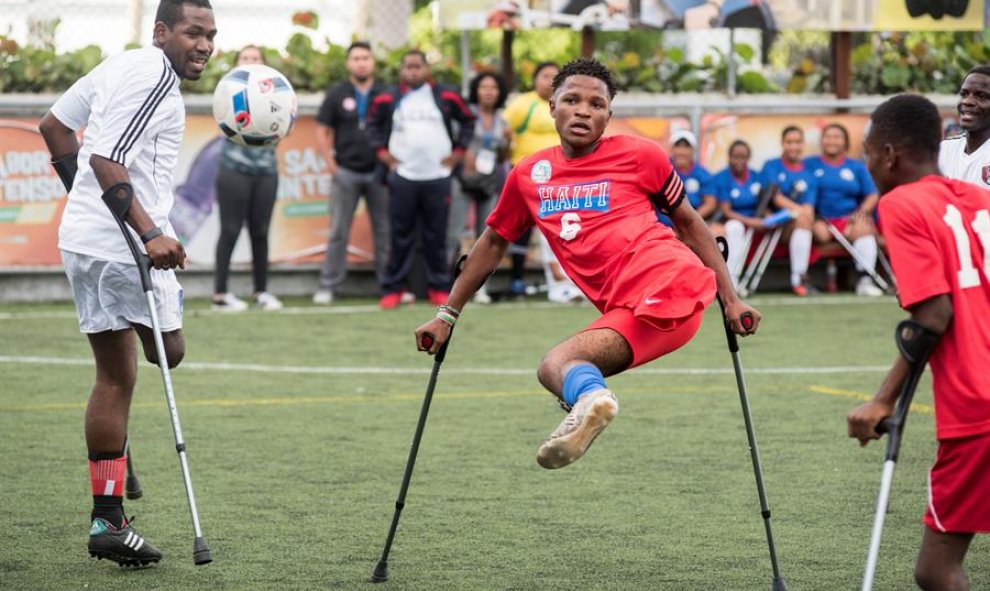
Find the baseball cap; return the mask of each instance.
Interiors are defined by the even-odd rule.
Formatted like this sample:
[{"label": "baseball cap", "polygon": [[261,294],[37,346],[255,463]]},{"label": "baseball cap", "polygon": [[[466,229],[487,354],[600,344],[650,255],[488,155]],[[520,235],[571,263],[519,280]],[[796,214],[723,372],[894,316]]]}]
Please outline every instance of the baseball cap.
[{"label": "baseball cap", "polygon": [[671,134],[671,146],[682,140],[687,141],[692,148],[697,148],[698,143],[695,134],[689,130],[685,129],[678,129]]}]

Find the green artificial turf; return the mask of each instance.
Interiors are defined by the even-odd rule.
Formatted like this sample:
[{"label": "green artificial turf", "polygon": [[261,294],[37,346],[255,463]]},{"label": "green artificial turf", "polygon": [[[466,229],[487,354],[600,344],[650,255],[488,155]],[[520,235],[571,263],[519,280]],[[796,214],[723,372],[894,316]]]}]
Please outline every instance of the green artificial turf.
[{"label": "green artificial turf", "polygon": [[[620,414],[581,462],[560,471],[546,472],[535,463],[536,448],[564,416],[535,380],[535,369],[544,351],[595,318],[593,308],[507,304],[465,309],[440,374],[437,392],[390,561],[391,580],[380,587],[367,582],[385,539],[432,361],[415,349],[411,332],[433,312],[425,305],[382,313],[365,300],[320,309],[292,299],[283,313],[214,314],[201,301],[188,304],[186,315],[187,356],[173,376],[201,518],[215,561],[205,568],[192,566],[192,531],[158,369],[142,362],[130,425],[134,460],[146,498],[125,503],[137,526],[166,556],[153,568],[130,572],[89,558],[85,548],[90,497],[82,423],[93,373],[90,351],[68,305],[5,306],[0,312],[0,534],[0,590],[292,590],[296,589],[475,590],[762,590],[770,588],[770,564],[738,396],[717,309],[710,309],[699,335],[680,352],[609,381],[620,402]],[[823,297],[811,303],[778,297],[752,300],[766,317],[759,335],[740,341],[782,570],[792,591],[855,590],[862,574],[883,456],[882,444],[862,449],[846,436],[845,413],[876,388],[895,355],[892,330],[903,314],[894,303]],[[935,452],[930,379],[920,386],[896,473],[875,590],[912,590],[912,568],[922,532],[926,472]],[[966,562],[974,589],[990,588],[990,545],[978,537]]]}]

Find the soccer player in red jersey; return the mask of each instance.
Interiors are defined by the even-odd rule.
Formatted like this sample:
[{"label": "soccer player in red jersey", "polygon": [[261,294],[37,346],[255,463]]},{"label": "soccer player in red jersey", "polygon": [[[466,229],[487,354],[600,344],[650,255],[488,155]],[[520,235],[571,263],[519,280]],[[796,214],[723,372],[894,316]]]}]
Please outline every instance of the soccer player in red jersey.
[{"label": "soccer player in red jersey", "polygon": [[[602,137],[610,118],[615,86],[610,70],[595,60],[579,59],[566,64],[554,79],[551,109],[562,145],[537,152],[521,160],[509,175],[503,193],[453,287],[447,305],[440,308],[436,317],[416,330],[417,347],[434,355],[446,341],[461,309],[499,263],[509,244],[534,224],[543,233],[566,272],[603,316],[549,351],[539,364],[538,379],[570,411],[566,419],[541,447],[536,460],[545,468],[560,468],[578,459],[619,410],[614,394],[605,387],[604,377],[646,363],[682,347],[697,332],[705,309],[719,292],[733,330],[742,336],[755,332],[761,315],[738,299],[713,237],[702,218],[684,201],[684,188],[667,155],[655,142],[631,136]],[[670,217],[680,237],[657,220],[656,207]],[[750,312],[755,321],[747,330],[740,317]]]},{"label": "soccer player in red jersey", "polygon": [[[990,192],[967,183],[941,177],[937,162],[942,123],[936,106],[922,97],[902,94],[885,102],[872,114],[870,130],[864,143],[870,172],[882,196],[879,211],[898,283],[900,303],[917,323],[934,334],[929,365],[932,371],[938,451],[928,478],[928,500],[922,544],[914,575],[921,589],[962,591],[970,589],[962,564],[974,533],[990,531],[990,370]],[[849,435],[864,444],[879,437],[874,430],[884,418],[891,415],[902,383],[913,369],[903,355],[897,359],[873,400],[851,411],[848,416]]]}]

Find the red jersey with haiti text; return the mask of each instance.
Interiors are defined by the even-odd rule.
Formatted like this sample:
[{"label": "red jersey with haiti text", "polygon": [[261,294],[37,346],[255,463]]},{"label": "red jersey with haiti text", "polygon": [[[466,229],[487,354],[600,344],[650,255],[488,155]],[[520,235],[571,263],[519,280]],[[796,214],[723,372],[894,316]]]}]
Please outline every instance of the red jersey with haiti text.
[{"label": "red jersey with haiti text", "polygon": [[959,181],[936,176],[928,176],[916,182],[900,186],[883,196],[879,204],[879,212],[898,285],[900,304],[906,309],[922,301],[944,294],[950,295],[954,312],[952,320],[930,359],[932,374],[938,439],[960,438],[990,432],[990,255],[990,191]]},{"label": "red jersey with haiti text", "polygon": [[696,255],[659,221],[651,198],[669,204],[683,199],[684,188],[666,153],[653,141],[631,136],[618,135],[603,138],[593,153],[568,160],[559,146],[540,151],[523,159],[510,173],[499,201],[487,221],[492,230],[511,243],[534,224],[543,233],[566,273],[602,313],[618,307],[633,309],[636,316],[662,329],[672,329],[713,301],[715,292],[714,272],[703,265]]}]

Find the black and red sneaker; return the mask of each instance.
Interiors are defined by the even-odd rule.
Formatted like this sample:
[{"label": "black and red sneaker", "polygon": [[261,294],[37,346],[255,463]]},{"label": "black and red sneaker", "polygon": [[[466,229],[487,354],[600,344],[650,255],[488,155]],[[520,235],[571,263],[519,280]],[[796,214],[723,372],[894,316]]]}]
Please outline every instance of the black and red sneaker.
[{"label": "black and red sneaker", "polygon": [[129,521],[125,521],[122,527],[117,528],[103,518],[94,518],[90,531],[90,537],[88,545],[90,556],[100,560],[107,559],[115,562],[122,567],[144,567],[161,560],[162,556],[161,552],[132,527]]}]

